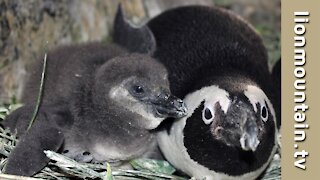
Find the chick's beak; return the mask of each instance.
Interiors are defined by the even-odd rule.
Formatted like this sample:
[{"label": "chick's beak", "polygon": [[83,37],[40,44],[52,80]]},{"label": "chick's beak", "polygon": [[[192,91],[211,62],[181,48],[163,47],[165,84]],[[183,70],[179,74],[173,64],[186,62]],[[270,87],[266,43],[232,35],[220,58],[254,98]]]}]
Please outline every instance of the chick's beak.
[{"label": "chick's beak", "polygon": [[156,112],[155,112],[158,117],[166,118],[168,117],[179,118],[183,117],[187,115],[187,109],[185,103],[180,99],[174,96],[169,93],[165,92],[161,92],[160,94],[153,98],[151,100],[152,105],[153,105]]}]

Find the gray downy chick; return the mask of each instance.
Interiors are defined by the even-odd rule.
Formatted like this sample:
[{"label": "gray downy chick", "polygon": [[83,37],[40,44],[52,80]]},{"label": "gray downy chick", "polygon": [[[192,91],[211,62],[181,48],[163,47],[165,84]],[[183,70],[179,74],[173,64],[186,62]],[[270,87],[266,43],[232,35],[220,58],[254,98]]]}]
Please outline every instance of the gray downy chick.
[{"label": "gray downy chick", "polygon": [[[93,43],[60,47],[48,53],[47,66],[42,102],[36,119],[32,127],[26,131],[34,109],[37,97],[43,63],[38,62],[31,69],[31,75],[27,83],[22,100],[25,105],[12,113],[6,118],[2,125],[18,135],[20,141],[9,157],[4,173],[30,176],[41,170],[49,161],[43,151],[50,150],[60,152],[80,162],[103,162],[107,161],[121,163],[143,156],[150,156],[156,148],[155,138],[153,131],[166,117],[173,117],[178,118],[186,115],[186,108],[183,101],[171,94],[169,88],[168,76],[166,68],[154,59],[147,55],[154,46],[154,41],[148,41],[139,43],[150,48],[140,48],[139,52],[145,54],[129,53],[124,49],[112,44]],[[150,31],[146,27],[143,31]]]}]

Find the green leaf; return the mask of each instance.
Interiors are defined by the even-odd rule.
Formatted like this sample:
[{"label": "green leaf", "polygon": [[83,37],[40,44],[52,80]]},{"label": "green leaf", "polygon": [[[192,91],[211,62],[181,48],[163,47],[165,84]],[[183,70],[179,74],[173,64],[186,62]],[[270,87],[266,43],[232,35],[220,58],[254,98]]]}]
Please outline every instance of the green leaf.
[{"label": "green leaf", "polygon": [[103,180],[114,180],[112,173],[111,168],[109,163],[107,163],[107,171],[106,175]]},{"label": "green leaf", "polygon": [[150,159],[135,159],[130,162],[134,169],[142,171],[158,173],[169,174],[169,175],[173,174],[176,170],[175,168],[166,161]]},{"label": "green leaf", "polygon": [[4,107],[0,107],[0,113],[7,113],[5,114],[9,113],[9,110],[8,109]]},{"label": "green leaf", "polygon": [[12,112],[19,108],[23,106],[23,104],[19,103],[15,103],[17,104],[11,104],[9,107],[10,112]]},{"label": "green leaf", "polygon": [[4,120],[6,116],[5,114],[0,113],[0,120]]}]

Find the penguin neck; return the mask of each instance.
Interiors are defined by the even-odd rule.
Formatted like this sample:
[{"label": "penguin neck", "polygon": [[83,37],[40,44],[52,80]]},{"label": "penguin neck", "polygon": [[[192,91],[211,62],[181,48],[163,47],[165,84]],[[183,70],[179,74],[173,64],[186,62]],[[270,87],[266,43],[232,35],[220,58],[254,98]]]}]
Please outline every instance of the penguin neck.
[{"label": "penguin neck", "polygon": [[[97,120],[103,123],[109,124],[110,121],[113,125],[118,126],[123,128],[127,131],[138,131],[143,132],[146,134],[150,132],[147,130],[138,123],[140,119],[141,119],[145,118],[143,117],[138,114],[134,113],[131,111],[114,102],[113,102],[111,98],[106,105],[107,106],[100,107],[102,106],[95,107],[97,106],[93,106],[91,113],[92,114],[94,114],[97,118]],[[112,122],[116,122],[114,125]]]},{"label": "penguin neck", "polygon": [[[78,129],[86,129],[93,134],[103,134],[110,139],[118,139],[118,136],[126,137],[126,142],[128,141],[132,142],[128,144],[140,142],[149,142],[154,139],[154,135],[149,131],[137,125],[135,121],[137,117],[133,116],[129,113],[123,112],[116,112],[116,109],[114,108],[101,109],[96,107],[89,107],[83,115],[75,118],[77,118],[75,127]],[[119,139],[119,143],[121,143],[123,139]]]}]

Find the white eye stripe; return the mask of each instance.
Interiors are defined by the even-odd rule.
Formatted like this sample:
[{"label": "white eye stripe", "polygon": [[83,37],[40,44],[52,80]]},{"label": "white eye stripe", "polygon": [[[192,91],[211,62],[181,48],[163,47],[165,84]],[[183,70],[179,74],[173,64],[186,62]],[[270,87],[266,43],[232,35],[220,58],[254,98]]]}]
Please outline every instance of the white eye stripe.
[{"label": "white eye stripe", "polygon": [[244,93],[245,95],[249,100],[254,109],[255,112],[257,112],[258,108],[257,109],[257,104],[260,104],[261,107],[265,106],[265,99],[267,98],[265,94],[260,88],[253,86],[248,86],[246,91]]},{"label": "white eye stripe", "polygon": [[204,87],[199,90],[189,94],[185,97],[184,102],[185,102],[187,107],[188,107],[188,114],[186,118],[190,117],[194,113],[195,109],[199,107],[202,101],[205,101],[205,106],[209,104],[213,105],[217,102],[219,102],[221,109],[225,112],[226,112],[230,104],[229,93],[223,89],[222,89],[215,85],[211,85],[213,86]]},{"label": "white eye stripe", "polygon": [[220,103],[219,104],[224,113],[226,113],[230,105],[230,100],[228,95],[223,96],[217,95],[211,97],[206,99],[205,106],[211,107],[212,110],[213,108],[216,104],[216,103]]},{"label": "white eye stripe", "polygon": [[[267,121],[269,116],[268,109],[268,107],[270,111],[273,116],[274,117],[275,117],[275,113],[272,105],[270,101],[266,95],[260,88],[255,86],[250,85],[246,87],[248,88],[247,89],[244,93],[245,95],[249,100],[254,109],[255,112],[259,111],[258,110],[257,104],[261,105],[260,106],[260,112],[262,120],[266,122]],[[264,107],[266,110],[266,117],[262,117],[262,113]]]}]

